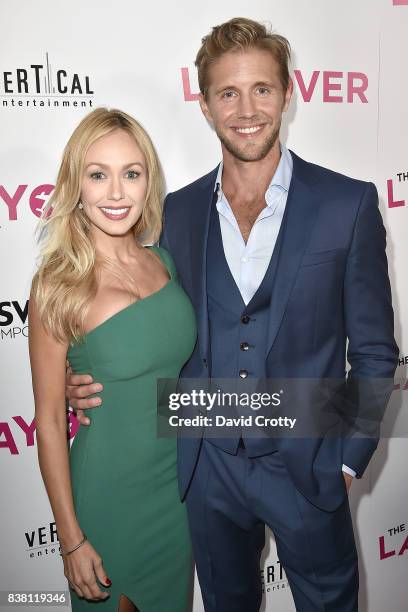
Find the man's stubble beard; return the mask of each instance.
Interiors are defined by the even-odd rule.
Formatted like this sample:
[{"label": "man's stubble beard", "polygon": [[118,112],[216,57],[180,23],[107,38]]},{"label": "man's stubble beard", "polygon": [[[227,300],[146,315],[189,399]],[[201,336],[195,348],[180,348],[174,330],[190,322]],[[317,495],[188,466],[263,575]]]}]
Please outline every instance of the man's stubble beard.
[{"label": "man's stubble beard", "polygon": [[241,161],[248,162],[252,162],[259,161],[265,158],[266,156],[275,144],[279,136],[280,124],[265,141],[260,150],[252,153],[242,150],[236,146],[214,127],[218,137],[224,146],[232,156]]}]

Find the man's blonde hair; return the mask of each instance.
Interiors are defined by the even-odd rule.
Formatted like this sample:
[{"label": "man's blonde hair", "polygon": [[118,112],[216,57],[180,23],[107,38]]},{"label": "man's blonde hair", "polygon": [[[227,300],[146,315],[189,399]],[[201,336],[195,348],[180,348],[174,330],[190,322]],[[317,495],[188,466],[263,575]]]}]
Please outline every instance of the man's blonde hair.
[{"label": "man's blonde hair", "polygon": [[283,89],[286,93],[289,85],[289,65],[291,49],[288,40],[282,36],[274,34],[259,22],[245,18],[235,18],[212,28],[212,32],[202,39],[202,45],[197,54],[195,62],[198,72],[199,87],[202,94],[207,97],[209,82],[209,67],[225,53],[232,51],[244,51],[253,48],[269,51],[279,66],[280,78]]}]

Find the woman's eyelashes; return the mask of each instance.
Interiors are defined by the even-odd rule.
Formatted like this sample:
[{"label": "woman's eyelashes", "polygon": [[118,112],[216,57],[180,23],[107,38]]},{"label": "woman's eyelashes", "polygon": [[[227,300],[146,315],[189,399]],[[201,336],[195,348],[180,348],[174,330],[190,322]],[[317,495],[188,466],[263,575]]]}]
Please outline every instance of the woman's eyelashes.
[{"label": "woman's eyelashes", "polygon": [[90,177],[95,180],[101,180],[103,178],[104,174],[101,172],[94,172],[90,174]]},{"label": "woman's eyelashes", "polygon": [[130,170],[127,173],[127,174],[132,176],[128,176],[129,179],[133,180],[139,177],[140,176],[140,172],[134,170]]},{"label": "woman's eyelashes", "polygon": [[[101,171],[97,171],[90,174],[90,178],[91,178],[96,181],[99,181],[104,179],[107,178],[106,174]],[[137,179],[140,175],[140,172],[134,170],[130,170],[126,172],[125,177],[129,179],[129,180],[133,180]]]}]

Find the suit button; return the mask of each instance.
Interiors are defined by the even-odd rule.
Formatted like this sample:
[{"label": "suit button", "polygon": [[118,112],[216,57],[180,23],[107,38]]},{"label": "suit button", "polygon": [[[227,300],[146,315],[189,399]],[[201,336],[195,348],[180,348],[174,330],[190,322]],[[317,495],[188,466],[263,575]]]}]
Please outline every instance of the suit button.
[{"label": "suit button", "polygon": [[241,378],[246,378],[248,375],[248,371],[244,369],[241,369],[239,372],[240,379]]},{"label": "suit button", "polygon": [[243,315],[241,318],[241,322],[244,324],[248,324],[250,320],[250,317],[247,315]]},{"label": "suit button", "polygon": [[246,342],[241,342],[240,345],[240,349],[243,351],[247,351],[249,348],[249,344]]}]

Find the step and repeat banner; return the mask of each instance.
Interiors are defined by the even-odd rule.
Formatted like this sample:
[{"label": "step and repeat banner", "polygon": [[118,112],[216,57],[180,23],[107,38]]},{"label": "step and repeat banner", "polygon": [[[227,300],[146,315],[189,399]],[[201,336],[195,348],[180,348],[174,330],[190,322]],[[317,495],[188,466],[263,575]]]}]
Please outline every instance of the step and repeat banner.
[{"label": "step and repeat banner", "polygon": [[[382,215],[388,232],[388,254],[400,358],[390,409],[394,416],[392,435],[382,440],[363,479],[353,482],[350,498],[360,559],[361,587],[360,610],[372,612],[402,612],[408,609],[408,499],[406,471],[408,443],[399,424],[408,406],[408,276],[405,268],[408,260],[408,117],[407,112],[408,0],[251,0],[210,0],[206,3],[120,0],[112,4],[106,0],[58,2],[46,1],[10,3],[0,0],[0,86],[0,365],[1,402],[0,423],[0,467],[1,503],[0,590],[67,590],[55,525],[37,463],[36,435],[28,353],[27,309],[29,289],[37,254],[34,232],[42,210],[52,192],[63,148],[79,119],[98,106],[117,107],[133,115],[146,127],[157,147],[165,172],[169,192],[210,171],[220,160],[220,145],[201,113],[197,99],[198,87],[194,59],[202,38],[212,26],[238,15],[269,23],[275,31],[288,37],[293,49],[292,74],[296,90],[282,130],[282,140],[301,157],[377,185]],[[265,612],[291,612],[295,609],[286,577],[270,534],[262,561]],[[197,581],[194,590],[193,612],[204,610]],[[71,437],[75,435],[79,423],[71,418]]]}]

